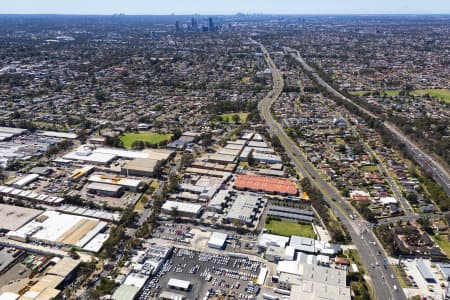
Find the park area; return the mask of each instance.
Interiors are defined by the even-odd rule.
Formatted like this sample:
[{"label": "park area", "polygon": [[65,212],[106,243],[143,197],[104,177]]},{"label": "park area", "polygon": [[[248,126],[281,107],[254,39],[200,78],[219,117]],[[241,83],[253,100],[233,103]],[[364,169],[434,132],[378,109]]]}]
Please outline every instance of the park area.
[{"label": "park area", "polygon": [[299,223],[287,221],[273,220],[272,218],[266,225],[265,227],[268,233],[277,235],[286,236],[290,236],[294,235],[299,236],[312,238],[316,239],[316,235],[313,229],[312,224],[308,223]]},{"label": "park area", "polygon": [[170,141],[172,134],[163,134],[152,132],[142,131],[140,132],[130,132],[125,134],[120,137],[120,139],[125,147],[128,149],[132,148],[133,143],[136,141],[143,141],[144,143],[148,143],[153,145],[157,145],[162,142],[165,141]]},{"label": "park area", "polygon": [[[238,123],[245,123],[247,120],[248,113],[244,113],[240,112],[241,113],[233,113],[221,114],[220,117],[221,118],[223,122],[229,123],[231,124],[236,123],[236,120],[238,120]],[[236,118],[239,117],[239,119]],[[237,117],[234,116],[236,115]]]},{"label": "park area", "polygon": [[[418,90],[410,91],[411,95],[422,96],[427,94],[429,95],[433,98],[437,100],[442,100],[450,103],[450,90],[448,89],[422,89]],[[381,95],[385,94],[389,97],[394,96],[399,96],[400,90],[388,90],[384,91],[380,91]],[[356,96],[363,96],[369,93],[371,93],[371,91],[353,91],[349,93]]]}]

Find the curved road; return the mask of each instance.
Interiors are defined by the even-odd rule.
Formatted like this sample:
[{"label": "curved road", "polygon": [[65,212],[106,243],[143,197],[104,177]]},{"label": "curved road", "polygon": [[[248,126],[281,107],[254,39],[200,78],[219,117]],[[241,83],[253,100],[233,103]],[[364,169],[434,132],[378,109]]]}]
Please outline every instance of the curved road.
[{"label": "curved road", "polygon": [[[274,102],[281,94],[284,86],[284,82],[281,73],[275,65],[265,47],[256,41],[251,40],[260,46],[268,65],[272,72],[273,80],[273,89],[259,104],[259,110],[262,117],[265,121],[270,132],[278,137],[286,152],[289,156],[299,172],[305,177],[309,178],[324,194],[324,198],[333,210],[336,215],[349,232],[363,262],[365,268],[369,271],[368,275],[373,286],[378,299],[383,300],[391,299],[406,300],[405,296],[396,277],[392,276],[393,272],[390,266],[387,262],[387,256],[371,230],[371,224],[362,220],[353,220],[348,216],[353,210],[338,193],[338,192],[325,181],[303,155],[301,151],[298,147],[287,135],[279,124],[275,121],[270,112],[270,108]],[[398,287],[397,292],[393,287]]]},{"label": "curved road", "polygon": [[[433,174],[433,178],[441,185],[450,197],[450,176],[444,167],[421,149],[413,142],[404,135],[396,126],[389,122],[383,121],[383,124],[389,131],[407,146],[407,148],[418,164],[426,169]],[[289,53],[293,57],[301,64],[304,69],[311,73],[317,83],[323,87],[329,92],[335,96],[345,101],[350,103],[369,116],[377,120],[382,121],[382,119],[368,110],[354,102],[350,99],[346,97],[332,87],[320,77],[312,67],[307,64],[298,51],[288,47],[284,47],[285,51]]]}]

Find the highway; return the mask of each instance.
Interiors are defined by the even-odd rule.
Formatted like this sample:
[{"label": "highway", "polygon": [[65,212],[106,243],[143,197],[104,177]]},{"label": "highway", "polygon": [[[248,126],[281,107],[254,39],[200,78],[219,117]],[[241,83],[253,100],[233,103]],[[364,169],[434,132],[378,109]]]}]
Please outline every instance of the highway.
[{"label": "highway", "polygon": [[[393,274],[391,267],[387,262],[387,256],[380,244],[371,230],[372,224],[360,219],[352,220],[348,214],[353,212],[353,208],[341,197],[339,193],[322,178],[312,164],[310,164],[296,144],[291,140],[281,127],[274,119],[271,114],[270,108],[274,102],[280,95],[283,89],[284,83],[281,73],[274,63],[265,47],[260,43],[253,41],[260,46],[268,65],[272,72],[273,80],[273,89],[259,104],[259,110],[262,117],[265,121],[270,132],[278,137],[286,152],[301,175],[310,179],[312,183],[318,187],[324,195],[324,198],[333,210],[336,215],[347,229],[357,249],[365,267],[368,271],[368,275],[377,298],[381,300],[390,299],[397,299],[402,300],[406,298],[397,279]],[[398,287],[397,292],[393,287]]]},{"label": "highway", "polygon": [[[450,176],[443,166],[420,148],[403,134],[395,125],[387,121],[383,121],[383,125],[396,137],[406,145],[406,147],[417,163],[431,173],[435,181],[443,187],[446,193],[450,196]],[[333,95],[341,99],[350,103],[369,116],[377,120],[382,121],[381,118],[344,96],[332,87],[320,77],[312,67],[307,64],[298,51],[288,47],[283,48],[287,52],[299,62],[305,70],[311,73],[317,83],[320,85]]]}]

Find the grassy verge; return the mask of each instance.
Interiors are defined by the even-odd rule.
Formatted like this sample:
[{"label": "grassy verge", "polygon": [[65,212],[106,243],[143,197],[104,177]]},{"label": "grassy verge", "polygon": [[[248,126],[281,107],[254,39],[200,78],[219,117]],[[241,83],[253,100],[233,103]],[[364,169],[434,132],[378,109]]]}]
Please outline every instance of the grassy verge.
[{"label": "grassy verge", "polygon": [[316,239],[316,235],[313,229],[311,224],[307,223],[301,223],[301,224],[293,222],[286,221],[270,220],[270,222],[266,224],[266,228],[269,233],[278,235],[287,236],[295,235],[300,236],[312,238]]},{"label": "grassy verge", "polygon": [[407,276],[406,272],[400,267],[397,265],[393,265],[391,266],[399,281],[401,287],[404,288],[408,288],[413,286]]},{"label": "grassy verge", "polygon": [[364,274],[365,273],[367,272],[363,265],[361,258],[359,255],[358,251],[354,249],[349,249],[344,252],[344,253],[351,261],[351,262],[356,264],[360,272]]},{"label": "grassy verge", "polygon": [[144,210],[145,206],[146,202],[147,204],[148,198],[144,195],[142,195],[138,202],[136,204],[134,208],[134,211],[138,212],[142,212]]}]

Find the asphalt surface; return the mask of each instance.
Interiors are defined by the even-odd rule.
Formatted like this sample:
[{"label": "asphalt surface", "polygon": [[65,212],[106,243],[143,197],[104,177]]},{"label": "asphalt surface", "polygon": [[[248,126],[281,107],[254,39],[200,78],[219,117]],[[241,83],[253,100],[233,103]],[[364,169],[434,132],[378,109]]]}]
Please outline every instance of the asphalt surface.
[{"label": "asphalt surface", "polygon": [[431,219],[438,218],[442,218],[442,217],[450,214],[450,212],[445,212],[441,213],[437,213],[439,214],[431,213],[417,215],[403,216],[401,216],[383,219],[378,220],[378,225],[396,223],[399,221],[405,222],[410,221],[416,221],[421,218],[426,218]]},{"label": "asphalt surface", "polygon": [[[287,135],[282,128],[273,118],[270,111],[270,107],[282,92],[284,84],[281,73],[277,68],[266,49],[263,45],[253,41],[260,46],[269,67],[272,71],[273,81],[273,89],[259,104],[259,110],[262,117],[265,120],[270,132],[278,137],[288,155],[300,173],[305,177],[309,178],[324,194],[324,198],[333,210],[336,215],[347,229],[352,238],[354,244],[358,250],[365,268],[369,271],[368,276],[369,276],[377,298],[381,300],[388,299],[397,299],[402,300],[406,298],[396,277],[391,278],[391,274],[394,274],[390,266],[387,262],[387,257],[380,244],[371,230],[372,225],[365,221],[361,220],[352,220],[348,215],[354,211],[342,198],[336,190],[325,181],[303,155],[298,147]],[[394,288],[394,285],[398,288],[397,292]]]},{"label": "asphalt surface", "polygon": [[[440,163],[435,160],[421,149],[413,142],[404,135],[396,126],[389,122],[383,121],[383,125],[395,136],[406,145],[406,147],[417,163],[430,172],[437,183],[441,185],[450,197],[450,175]],[[382,121],[380,117],[376,115],[344,96],[333,88],[318,75],[312,67],[307,64],[298,51],[287,47],[284,49],[299,62],[305,70],[312,73],[312,75],[317,83],[335,96],[352,104],[365,113],[375,119]]]}]

